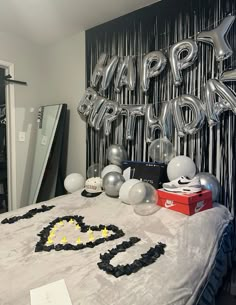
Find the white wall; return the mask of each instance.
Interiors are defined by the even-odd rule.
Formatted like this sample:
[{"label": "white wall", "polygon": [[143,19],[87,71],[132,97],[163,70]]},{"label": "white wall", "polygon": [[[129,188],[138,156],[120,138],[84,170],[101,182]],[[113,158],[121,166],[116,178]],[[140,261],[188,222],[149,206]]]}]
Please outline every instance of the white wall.
[{"label": "white wall", "polygon": [[67,103],[70,113],[69,136],[67,170],[67,174],[75,172],[80,173],[85,176],[86,170],[86,125],[77,112],[77,107],[80,99],[83,95],[85,91],[85,32],[82,32],[50,47],[48,51],[48,74],[50,81],[50,92],[51,100],[60,103]]},{"label": "white wall", "polygon": [[[15,91],[16,131],[16,155],[17,207],[21,207],[28,204],[29,189],[36,136],[37,114],[39,106],[44,105],[63,103],[67,103],[70,114],[67,173],[76,172],[85,175],[86,169],[86,130],[85,123],[79,116],[76,109],[79,101],[85,90],[85,34],[84,32],[49,47],[36,45],[20,37],[9,34],[0,32],[0,60],[9,62],[14,64],[15,79],[28,82],[28,86],[24,86],[14,85]],[[20,131],[26,132],[26,142],[18,142],[18,136]],[[31,111],[33,107],[34,112]]]},{"label": "white wall", "polygon": [[[41,48],[25,40],[20,37],[5,33],[0,32],[0,60],[9,62],[14,64],[15,79],[25,81],[29,84],[26,86],[14,85],[15,92],[16,126],[16,175],[17,187],[16,191],[17,205],[19,207],[26,205],[28,196],[33,155],[35,126],[37,116],[38,106],[48,102],[46,86],[48,85],[45,77],[47,74],[45,70],[46,65],[44,65],[46,52],[45,48]],[[26,142],[18,142],[18,135],[20,131],[26,132]],[[34,107],[34,112],[29,111]]]}]

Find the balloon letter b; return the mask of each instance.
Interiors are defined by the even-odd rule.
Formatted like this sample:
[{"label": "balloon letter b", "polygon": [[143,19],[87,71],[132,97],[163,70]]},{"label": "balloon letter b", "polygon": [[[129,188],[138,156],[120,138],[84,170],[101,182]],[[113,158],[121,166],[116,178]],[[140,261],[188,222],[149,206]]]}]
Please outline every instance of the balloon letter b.
[{"label": "balloon letter b", "polygon": [[96,130],[100,130],[101,127],[104,126],[104,133],[107,137],[110,134],[111,130],[111,124],[117,117],[119,113],[119,108],[117,103],[112,101],[106,100],[105,100],[99,110],[98,115],[95,121],[95,126],[94,126]]},{"label": "balloon letter b", "polygon": [[87,116],[89,115],[93,107],[94,102],[96,101],[97,95],[96,91],[95,91],[91,88],[87,88],[85,93],[81,100],[80,100],[79,104],[77,108],[78,113],[82,115]]}]

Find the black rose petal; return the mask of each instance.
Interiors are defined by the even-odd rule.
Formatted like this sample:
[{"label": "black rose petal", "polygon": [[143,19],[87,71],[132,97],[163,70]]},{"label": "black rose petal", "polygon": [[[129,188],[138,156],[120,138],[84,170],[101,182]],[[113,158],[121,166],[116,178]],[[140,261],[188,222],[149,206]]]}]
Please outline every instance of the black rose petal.
[{"label": "black rose petal", "polygon": [[119,269],[114,272],[114,276],[117,278],[125,274],[122,270]]},{"label": "black rose petal", "polygon": [[109,273],[115,272],[114,271],[115,268],[110,264],[107,264],[105,268],[106,268],[106,272]]},{"label": "black rose petal", "polygon": [[9,223],[9,220],[6,218],[2,220],[1,223],[4,224]]},{"label": "black rose petal", "polygon": [[116,248],[112,248],[114,249],[108,250],[111,255],[114,256],[119,252]]},{"label": "black rose petal", "polygon": [[72,245],[70,244],[65,244],[63,248],[65,250],[72,250]]},{"label": "black rose petal", "polygon": [[101,229],[97,226],[90,226],[90,229],[93,231],[101,231]]},{"label": "black rose petal", "polygon": [[132,269],[130,265],[128,264],[124,266],[125,272],[125,274],[130,275],[132,273]]},{"label": "black rose petal", "polygon": [[41,244],[37,244],[36,249],[35,247],[35,252],[38,252],[43,251],[43,245]]},{"label": "black rose petal", "polygon": [[49,252],[53,249],[48,246],[43,246],[43,250],[47,252]]},{"label": "black rose petal", "polygon": [[83,244],[79,244],[75,246],[77,250],[83,249],[85,246]]},{"label": "black rose petal", "polygon": [[134,244],[140,241],[141,239],[137,237],[131,237],[130,240],[130,242]]},{"label": "black rose petal", "polygon": [[136,261],[135,259],[132,265],[134,265],[139,268],[143,267],[142,266],[142,262],[141,264],[140,260],[136,259]]},{"label": "black rose petal", "polygon": [[58,251],[62,250],[63,248],[64,247],[60,244],[58,244],[55,246],[55,250]]},{"label": "black rose petal", "polygon": [[94,246],[93,242],[87,242],[86,245],[87,247],[91,248],[95,247]]},{"label": "black rose petal", "polygon": [[98,267],[103,270],[105,269],[103,268],[106,268],[107,263],[103,262],[99,262],[98,264],[97,262]]},{"label": "black rose petal", "polygon": [[157,246],[156,248],[156,252],[157,250],[160,254],[164,254],[165,252],[164,248],[162,247]]},{"label": "black rose petal", "polygon": [[157,252],[152,256],[156,259],[159,258],[161,254],[158,252]]},{"label": "black rose petal", "polygon": [[[101,224],[98,226],[99,230],[105,229],[106,226]],[[107,228],[109,231],[108,227]]]}]

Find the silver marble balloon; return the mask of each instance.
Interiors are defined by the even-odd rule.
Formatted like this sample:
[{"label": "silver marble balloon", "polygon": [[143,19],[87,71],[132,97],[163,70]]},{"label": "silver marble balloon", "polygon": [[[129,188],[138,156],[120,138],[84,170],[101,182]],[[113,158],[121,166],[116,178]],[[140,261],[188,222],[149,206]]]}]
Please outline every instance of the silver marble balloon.
[{"label": "silver marble balloon", "polygon": [[221,187],[219,182],[215,176],[209,173],[205,172],[201,172],[196,175],[196,176],[200,178],[200,182],[203,189],[206,189],[212,191],[212,201],[214,202],[218,202],[219,200],[220,195],[221,191]]},{"label": "silver marble balloon", "polygon": [[106,195],[110,196],[111,197],[117,197],[119,196],[119,192],[122,185],[125,181],[125,179],[120,173],[116,172],[108,172],[103,178],[103,189]]},{"label": "silver marble balloon", "polygon": [[109,147],[107,151],[107,158],[110,163],[116,165],[120,166],[122,163],[122,161],[127,160],[127,153],[123,146],[121,145],[114,144],[110,146]]}]

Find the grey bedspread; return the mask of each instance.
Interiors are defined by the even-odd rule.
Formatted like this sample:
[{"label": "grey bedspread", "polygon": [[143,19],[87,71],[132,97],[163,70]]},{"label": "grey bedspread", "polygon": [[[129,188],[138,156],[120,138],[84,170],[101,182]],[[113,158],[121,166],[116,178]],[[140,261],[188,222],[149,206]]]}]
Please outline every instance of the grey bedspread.
[{"label": "grey bedspread", "polygon": [[[81,197],[80,192],[57,198],[45,203],[47,205],[56,205],[53,209],[44,213],[37,214],[33,218],[19,221],[13,224],[0,224],[0,305],[30,305],[30,290],[57,280],[64,279],[66,283],[73,305],[193,305],[200,287],[205,280],[214,261],[220,236],[232,217],[224,206],[216,204],[213,209],[205,211],[190,217],[162,208],[155,214],[143,217],[135,214],[131,206],[123,204],[117,199],[109,198],[104,194],[92,199]],[[35,252],[35,246],[39,239],[38,233],[53,220],[57,217],[67,215],[82,215],[87,225],[113,224],[125,231],[125,236],[117,240],[106,242],[95,247],[76,251],[67,251]],[[113,265],[130,263],[158,242],[162,242],[166,244],[165,254],[158,258],[156,262],[136,273],[118,278],[107,274],[98,268],[99,255],[132,236],[138,236],[142,240],[125,252],[118,255],[111,261]],[[0,221],[6,217],[23,214],[30,209],[42,206],[38,204],[14,211],[0,216]]]}]

